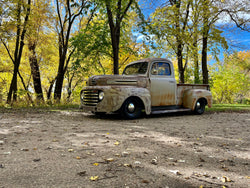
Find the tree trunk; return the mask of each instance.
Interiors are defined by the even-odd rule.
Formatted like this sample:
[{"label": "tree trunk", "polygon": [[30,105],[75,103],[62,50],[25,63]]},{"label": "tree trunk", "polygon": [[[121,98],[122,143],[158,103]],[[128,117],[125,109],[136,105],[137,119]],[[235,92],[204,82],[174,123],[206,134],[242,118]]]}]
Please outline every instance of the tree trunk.
[{"label": "tree trunk", "polygon": [[118,28],[110,28],[114,31],[110,32],[112,33],[111,37],[112,35],[112,42],[113,58],[114,62],[113,67],[113,74],[118,74],[119,76],[119,45],[120,31],[120,27]]},{"label": "tree trunk", "polygon": [[73,5],[74,1],[71,1],[67,0],[65,6],[66,13],[65,14],[64,12],[65,16],[63,21],[61,16],[62,16],[60,11],[61,7],[59,5],[59,0],[56,0],[57,8],[57,12],[59,20],[58,36],[59,38],[59,61],[58,72],[56,78],[55,88],[54,95],[54,99],[58,102],[60,102],[63,85],[64,77],[66,71],[70,60],[70,54],[67,58],[68,45],[70,37],[70,34],[73,23],[76,18],[82,14],[84,8],[87,8],[86,3],[86,1],[81,1],[81,6],[79,6],[77,11],[75,13],[73,10]]},{"label": "tree trunk", "polygon": [[60,56],[58,71],[55,87],[54,95],[54,99],[58,101],[56,102],[59,102],[61,98],[62,89],[63,85],[64,77],[64,68],[65,58],[63,55],[61,58]]},{"label": "tree trunk", "polygon": [[56,77],[54,80],[50,81],[49,80],[50,84],[49,89],[48,89],[46,93],[47,93],[47,100],[50,101],[51,99],[51,95],[54,83],[56,79]]},{"label": "tree trunk", "polygon": [[[183,60],[183,53],[182,55],[183,49],[183,45],[181,35],[182,30],[180,24],[180,11],[181,1],[175,1],[174,4],[175,4],[177,9],[175,15],[176,21],[175,25],[177,33],[176,34],[177,51],[176,55],[177,55],[178,66],[179,78],[179,83],[184,83],[185,81],[184,73]],[[183,29],[184,31],[184,28]]]},{"label": "tree trunk", "polygon": [[[17,74],[19,65],[18,65],[16,61],[14,65],[14,70],[11,83],[9,90],[7,99],[7,103],[10,104],[12,100],[12,98],[14,102],[15,101],[17,100]],[[13,98],[12,97],[13,95]]]},{"label": "tree trunk", "polygon": [[[111,37],[113,54],[113,58],[114,62],[113,67],[113,73],[115,74],[119,74],[119,50],[120,36],[121,24],[123,19],[127,14],[127,12],[133,2],[133,0],[129,0],[129,1],[125,8],[122,11],[122,0],[118,0],[117,3],[116,10],[112,12],[111,7],[110,0],[105,0],[106,9],[107,11],[108,21],[111,33]],[[115,12],[116,13],[116,17],[113,17],[113,13]],[[115,22],[113,21],[116,20]]]},{"label": "tree trunk", "polygon": [[[24,41],[26,30],[26,26],[29,18],[30,12],[30,8],[31,0],[28,0],[26,13],[24,21],[22,28],[21,26],[21,3],[22,2],[18,1],[17,8],[17,29],[16,42],[14,55],[14,59],[12,59],[14,64],[14,68],[13,75],[11,83],[9,90],[7,99],[7,103],[10,104],[13,96],[13,101],[16,101],[17,99],[17,76],[19,68],[20,63],[21,61],[22,53],[24,45]],[[21,31],[21,27],[23,30]]]},{"label": "tree trunk", "polygon": [[202,38],[202,70],[203,80],[203,84],[208,84],[208,75],[207,60],[208,36],[210,28],[209,22],[208,17],[209,19],[209,4],[208,0],[205,0],[201,3],[203,3],[203,21]]},{"label": "tree trunk", "polygon": [[36,43],[34,42],[29,41],[28,48],[29,46],[29,50],[31,53],[30,57],[29,55],[29,60],[31,69],[31,73],[33,80],[34,88],[36,95],[37,100],[40,101],[44,101],[43,93],[42,88],[40,74],[39,65],[37,59],[35,50],[36,46]]},{"label": "tree trunk", "polygon": [[178,68],[179,74],[179,83],[183,83],[185,82],[184,75],[183,61],[182,50],[182,45],[180,44],[178,44],[177,51]]},{"label": "tree trunk", "polygon": [[209,76],[208,75],[207,60],[207,50],[208,34],[206,33],[203,34],[202,43],[202,66],[203,80],[203,84],[208,84],[208,80]]},{"label": "tree trunk", "polygon": [[198,53],[197,42],[197,38],[195,37],[193,45],[194,49],[193,59],[194,61],[194,83],[196,84],[200,83],[199,76],[199,66]]}]

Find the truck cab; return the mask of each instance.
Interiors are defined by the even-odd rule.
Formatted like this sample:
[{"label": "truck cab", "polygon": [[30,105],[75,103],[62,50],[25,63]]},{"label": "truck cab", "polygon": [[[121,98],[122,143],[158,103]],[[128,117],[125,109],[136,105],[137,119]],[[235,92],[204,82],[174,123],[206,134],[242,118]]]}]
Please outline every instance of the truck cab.
[{"label": "truck cab", "polygon": [[172,112],[183,111],[192,111],[197,114],[202,114],[205,110],[205,106],[212,107],[212,96],[209,90],[209,85],[199,84],[177,84],[174,73],[174,68],[172,62],[164,58],[147,58],[128,64],[125,68],[122,75],[107,75],[93,76],[88,79],[87,85],[81,92],[81,103],[80,107],[86,111],[90,111],[96,114],[117,112],[122,114],[125,118],[132,119],[140,117],[141,113],[144,112],[148,115],[152,114]]}]

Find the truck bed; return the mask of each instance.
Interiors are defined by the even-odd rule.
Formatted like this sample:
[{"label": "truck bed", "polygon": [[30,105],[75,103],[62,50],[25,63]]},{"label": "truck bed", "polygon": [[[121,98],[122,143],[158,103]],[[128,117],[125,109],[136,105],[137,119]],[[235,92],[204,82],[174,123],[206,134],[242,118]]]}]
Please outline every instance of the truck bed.
[{"label": "truck bed", "polygon": [[185,90],[190,89],[201,89],[210,90],[209,85],[205,84],[177,84],[177,105],[182,105],[183,94]]}]

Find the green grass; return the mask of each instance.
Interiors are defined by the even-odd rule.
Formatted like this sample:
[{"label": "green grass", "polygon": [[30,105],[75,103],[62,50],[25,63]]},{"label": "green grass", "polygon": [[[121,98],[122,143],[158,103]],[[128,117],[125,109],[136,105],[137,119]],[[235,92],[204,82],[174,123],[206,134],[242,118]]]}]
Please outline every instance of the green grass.
[{"label": "green grass", "polygon": [[17,104],[10,106],[12,105],[3,104],[5,105],[0,105],[0,112],[10,112],[21,111],[25,112],[34,111],[40,112],[38,111],[60,111],[64,110],[69,111],[78,111],[79,109],[79,104],[65,104],[61,103],[63,104],[42,104],[34,106],[27,105],[21,104]]},{"label": "green grass", "polygon": [[206,108],[206,111],[211,112],[250,112],[250,105],[242,104],[214,104],[213,103],[212,108]]}]

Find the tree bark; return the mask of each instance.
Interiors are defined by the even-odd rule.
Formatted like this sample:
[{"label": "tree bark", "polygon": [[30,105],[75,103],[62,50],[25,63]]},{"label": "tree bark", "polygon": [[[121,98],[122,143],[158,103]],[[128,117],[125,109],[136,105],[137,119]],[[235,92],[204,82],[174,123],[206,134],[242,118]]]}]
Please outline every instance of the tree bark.
[{"label": "tree bark", "polygon": [[208,0],[204,0],[203,3],[203,20],[202,37],[202,70],[203,80],[203,84],[208,84],[209,80],[207,64],[207,60],[208,42],[209,32],[210,28],[209,19],[209,4]]},{"label": "tree bark", "polygon": [[208,38],[208,34],[206,33],[203,34],[202,43],[202,66],[203,80],[203,84],[208,84],[209,82],[208,70],[207,65],[207,48]]},{"label": "tree bark", "polygon": [[175,22],[176,29],[178,33],[176,34],[177,50],[177,59],[178,63],[179,79],[179,83],[184,83],[185,81],[184,75],[183,58],[183,53],[182,55],[183,49],[183,45],[181,39],[181,31],[182,33],[185,29],[184,27],[182,32],[182,30],[180,26],[180,11],[181,1],[176,1],[173,3],[175,3],[177,10],[177,12],[175,14],[176,20],[176,24]]},{"label": "tree bark", "polygon": [[36,48],[36,43],[31,41],[29,41],[28,47],[31,54],[29,57],[29,60],[31,69],[31,73],[33,80],[34,88],[36,95],[37,100],[40,101],[44,101],[43,93],[42,89],[40,73],[38,61],[37,60],[35,48]]},{"label": "tree bark", "polygon": [[50,101],[51,99],[51,95],[54,83],[56,81],[56,77],[54,80],[50,81],[49,80],[50,84],[49,88],[46,92],[47,96],[47,100]]},{"label": "tree bark", "polygon": [[199,66],[198,53],[197,40],[197,36],[196,38],[195,36],[193,45],[194,49],[193,55],[194,65],[194,83],[196,84],[200,83],[199,76]]},{"label": "tree bark", "polygon": [[184,73],[183,62],[183,57],[182,52],[183,48],[182,50],[182,45],[180,42],[177,47],[177,57],[178,63],[179,79],[179,83],[185,83]]},{"label": "tree bark", "polygon": [[[62,89],[63,85],[64,77],[64,71],[65,57],[61,56],[59,62],[58,72],[55,86],[54,94],[54,98],[55,100],[60,100],[61,98]],[[58,102],[60,101],[56,101]]]}]

